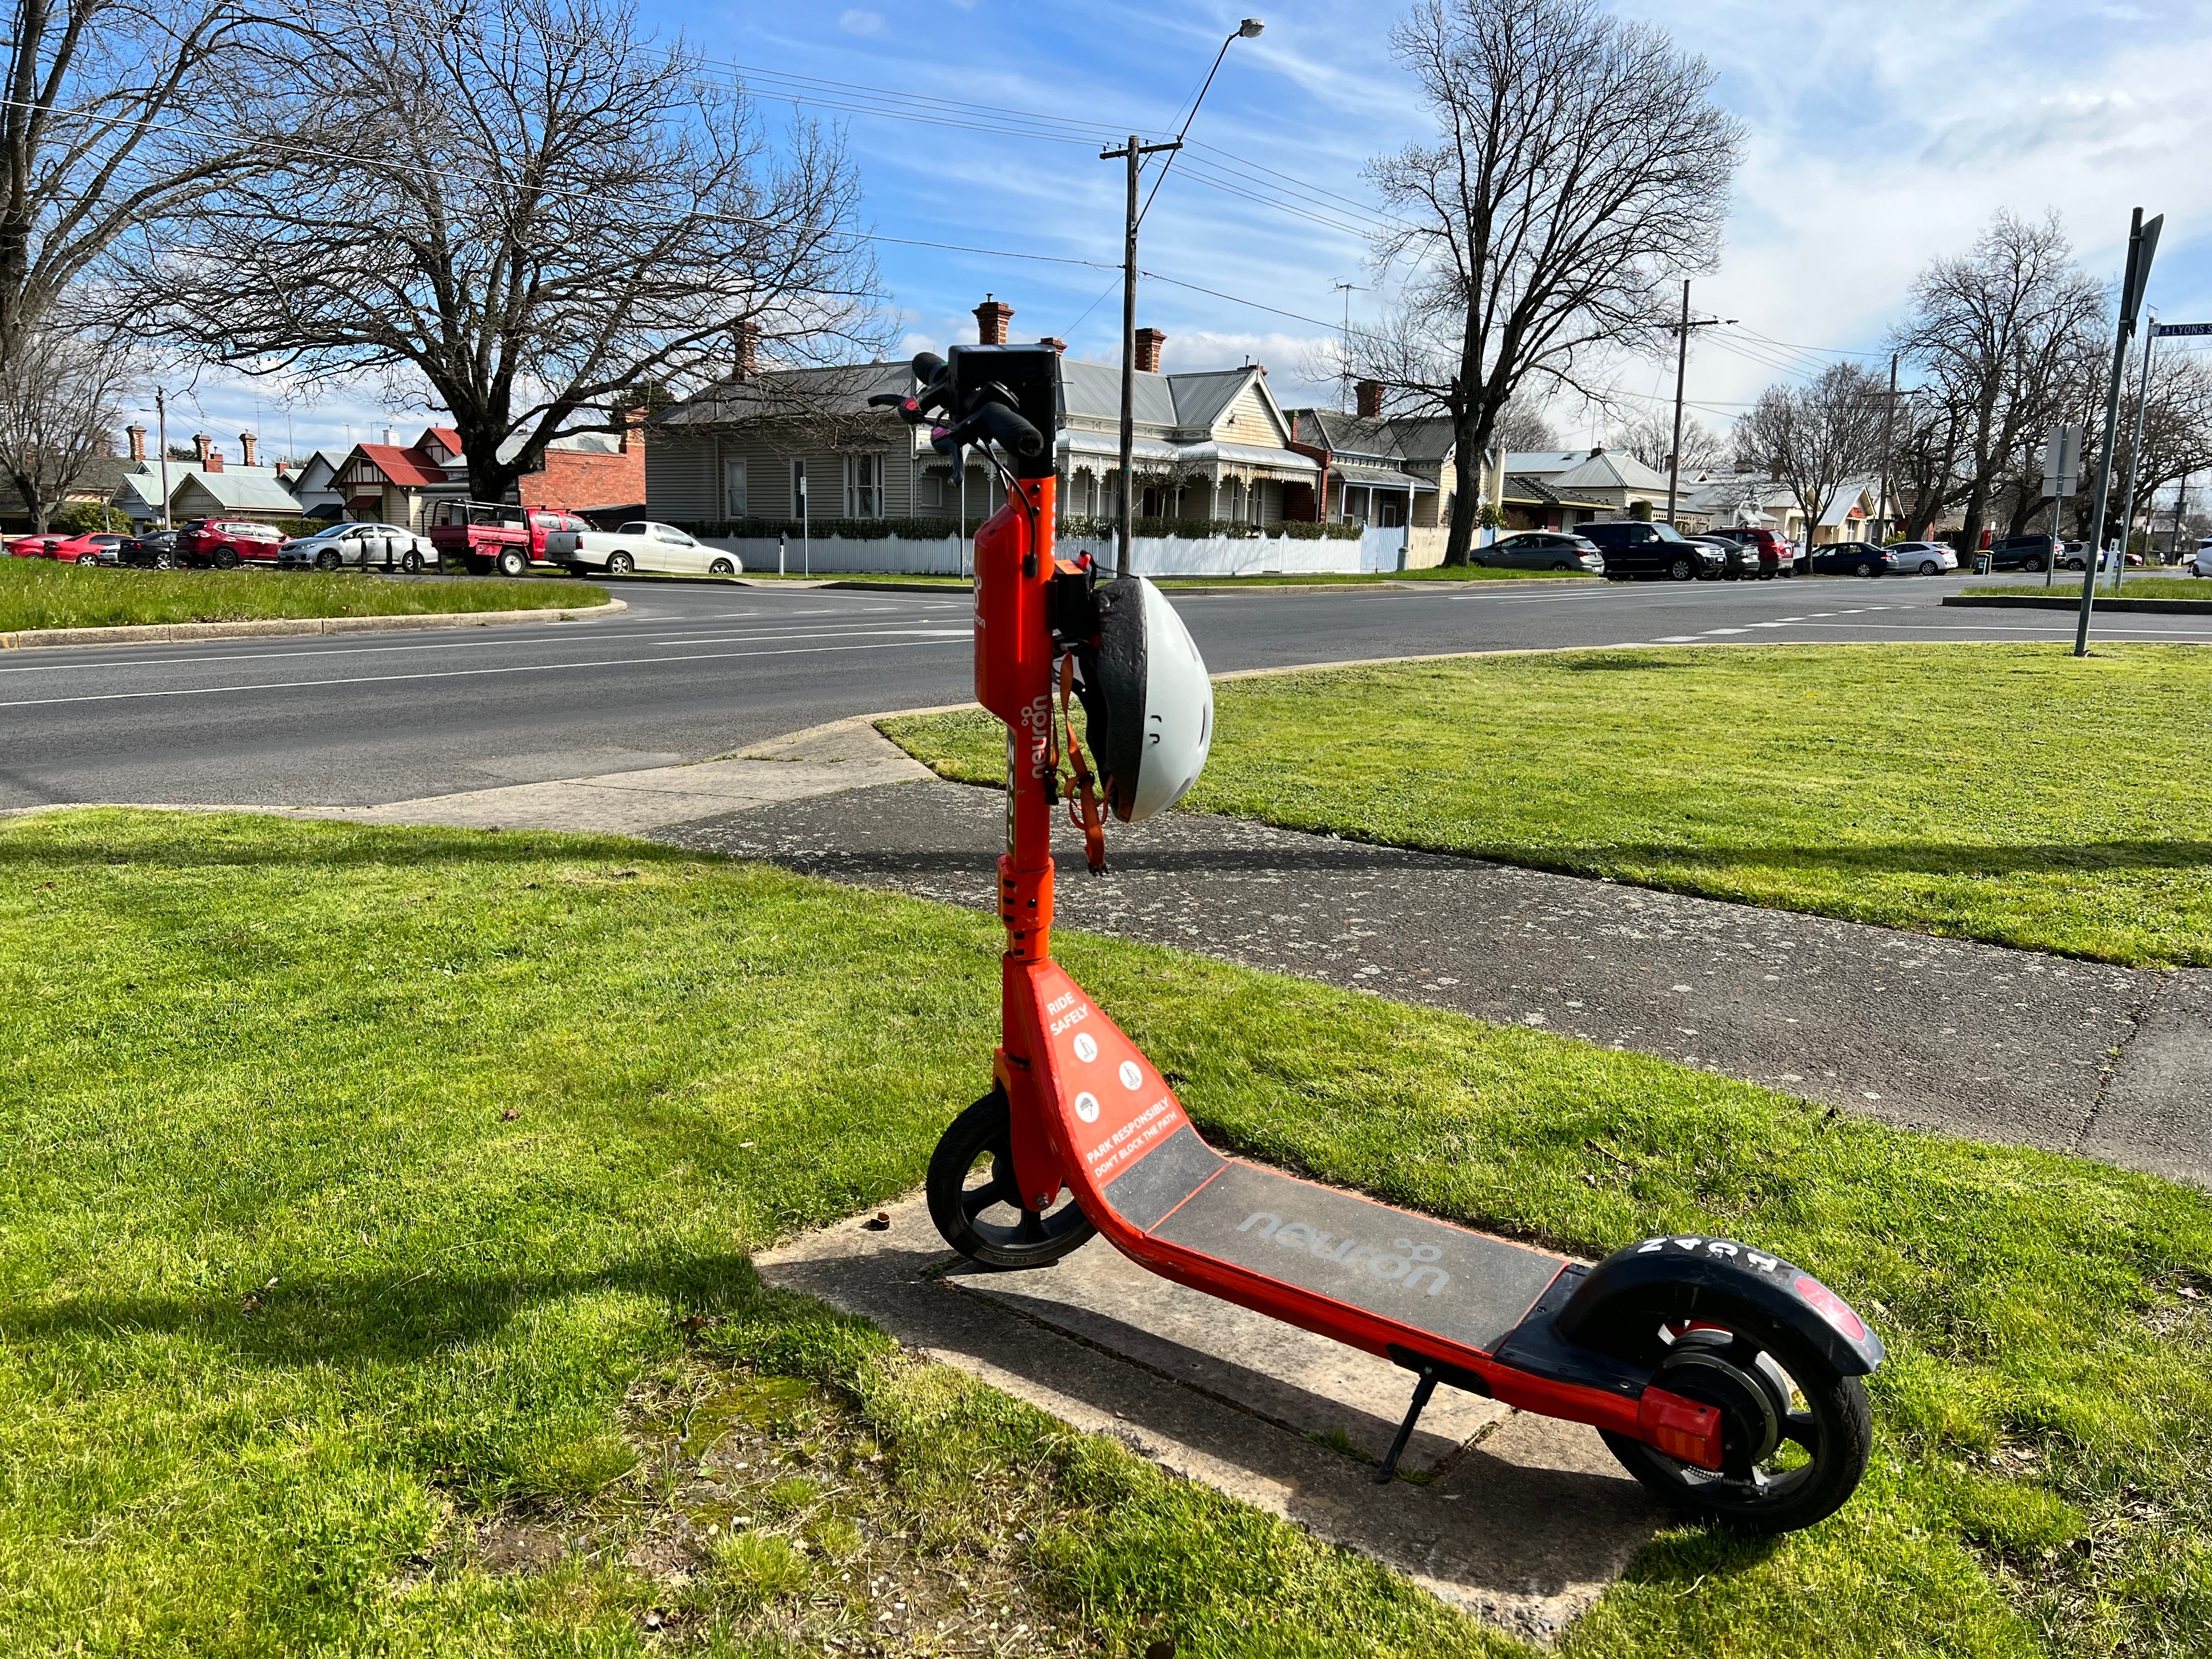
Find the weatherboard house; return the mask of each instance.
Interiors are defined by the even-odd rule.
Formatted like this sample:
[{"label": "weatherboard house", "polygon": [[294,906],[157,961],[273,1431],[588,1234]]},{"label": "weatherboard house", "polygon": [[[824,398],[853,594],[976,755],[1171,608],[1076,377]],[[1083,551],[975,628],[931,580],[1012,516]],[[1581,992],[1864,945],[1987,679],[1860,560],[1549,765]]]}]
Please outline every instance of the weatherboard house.
[{"label": "weatherboard house", "polygon": [[[910,388],[906,362],[762,371],[742,357],[731,377],[653,416],[644,469],[648,517],[712,533],[740,533],[744,527],[834,520],[981,520],[999,505],[1000,495],[987,469],[971,463],[964,478],[929,446],[927,434],[868,404],[870,396]],[[1163,332],[1138,330],[1133,413],[1138,518],[1182,521],[1200,534],[1210,522],[1261,527],[1310,517],[1322,467],[1291,446],[1292,425],[1269,391],[1264,366],[1175,374],[1161,372]],[[1115,514],[1121,368],[1067,357],[1060,341],[1044,341],[1057,349],[1063,425],[1057,441],[1060,509],[1065,517],[1108,519]],[[1006,344],[1014,308],[989,296],[975,310],[981,343]]]}]

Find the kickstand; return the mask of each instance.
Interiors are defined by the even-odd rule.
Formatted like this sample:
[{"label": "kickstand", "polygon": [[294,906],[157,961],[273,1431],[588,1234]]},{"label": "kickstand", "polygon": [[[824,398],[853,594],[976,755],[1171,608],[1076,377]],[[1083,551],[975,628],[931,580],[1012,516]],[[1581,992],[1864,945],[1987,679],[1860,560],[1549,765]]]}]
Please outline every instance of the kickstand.
[{"label": "kickstand", "polygon": [[1406,1447],[1422,1413],[1431,1398],[1438,1380],[1438,1372],[1435,1367],[1424,1365],[1408,1409],[1377,1474],[1374,1478],[1376,1485],[1389,1485],[1394,1479],[1397,1463]]}]

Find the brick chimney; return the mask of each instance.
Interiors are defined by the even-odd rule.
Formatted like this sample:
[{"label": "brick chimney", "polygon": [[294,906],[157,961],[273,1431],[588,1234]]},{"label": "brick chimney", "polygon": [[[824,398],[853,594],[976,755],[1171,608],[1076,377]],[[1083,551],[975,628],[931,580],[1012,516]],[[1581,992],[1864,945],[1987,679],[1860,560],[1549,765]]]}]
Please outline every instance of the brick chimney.
[{"label": "brick chimney", "polygon": [[975,308],[974,313],[977,321],[979,343],[987,345],[1006,345],[1008,342],[1008,326],[1015,310],[988,294],[986,301]]},{"label": "brick chimney", "polygon": [[625,408],[620,411],[622,428],[618,441],[618,453],[628,454],[635,448],[641,452],[644,446],[643,427],[647,415],[647,408],[641,404]]},{"label": "brick chimney", "polygon": [[1134,366],[1138,371],[1156,374],[1160,372],[1162,348],[1167,337],[1163,331],[1153,328],[1146,327],[1136,330],[1134,336],[1135,346]]},{"label": "brick chimney", "polygon": [[1048,346],[1054,349],[1056,354],[1064,355],[1066,349],[1066,343],[1064,339],[1054,337],[1041,337],[1038,343]]},{"label": "brick chimney", "polygon": [[242,432],[239,436],[241,455],[241,465],[251,468],[258,466],[258,441],[255,435],[249,432]]},{"label": "brick chimney", "polygon": [[133,426],[125,428],[129,457],[133,462],[143,463],[146,459],[145,447],[147,429],[142,426]]},{"label": "brick chimney", "polygon": [[213,441],[211,434],[194,434],[191,440],[198,464],[204,468],[210,468]]},{"label": "brick chimney", "polygon": [[757,327],[749,319],[738,323],[733,336],[733,380],[740,383],[749,381],[757,372],[758,334]]},{"label": "brick chimney", "polygon": [[1356,410],[1360,417],[1378,418],[1382,416],[1384,383],[1373,380],[1362,380],[1355,382]]}]

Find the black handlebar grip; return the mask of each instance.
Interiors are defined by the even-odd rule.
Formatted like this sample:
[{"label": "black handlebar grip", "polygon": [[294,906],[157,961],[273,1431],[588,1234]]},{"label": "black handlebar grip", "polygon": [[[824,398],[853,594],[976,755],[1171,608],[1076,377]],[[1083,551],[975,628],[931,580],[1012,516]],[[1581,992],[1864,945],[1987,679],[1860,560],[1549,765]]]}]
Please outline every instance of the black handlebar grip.
[{"label": "black handlebar grip", "polygon": [[981,405],[972,418],[992,440],[1013,454],[1032,458],[1042,453],[1046,444],[1043,436],[1032,424],[1013,410],[994,402]]},{"label": "black handlebar grip", "polygon": [[946,368],[945,360],[936,354],[925,351],[916,355],[912,361],[912,371],[915,379],[926,386],[934,381]]}]

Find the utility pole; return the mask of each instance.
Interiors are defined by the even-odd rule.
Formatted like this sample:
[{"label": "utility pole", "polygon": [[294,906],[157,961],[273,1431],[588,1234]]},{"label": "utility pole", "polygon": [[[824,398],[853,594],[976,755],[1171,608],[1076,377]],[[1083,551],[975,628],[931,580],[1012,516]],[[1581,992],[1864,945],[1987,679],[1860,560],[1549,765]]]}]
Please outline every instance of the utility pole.
[{"label": "utility pole", "polygon": [[1899,356],[1893,353],[1891,360],[1881,441],[1881,459],[1877,507],[1876,545],[1881,545],[1887,539],[1887,514],[1890,501],[1892,443],[1895,404],[1899,395],[1897,386]]},{"label": "utility pole", "polygon": [[[2162,226],[2162,214],[2146,222],[2139,206],[2133,212],[2122,296],[2109,380],[2092,521],[2093,546],[2102,546],[2108,502],[2121,388],[2129,344]],[[2076,657],[2086,657],[2095,592],[2096,560],[2094,550],[2085,550],[2082,587],[2075,650]]]},{"label": "utility pole", "polygon": [[1138,231],[1144,212],[1149,209],[1151,196],[1139,208],[1139,191],[1143,157],[1165,152],[1170,156],[1152,189],[1156,196],[1175,152],[1178,152],[1231,43],[1241,38],[1256,38],[1265,27],[1257,18],[1245,18],[1224,40],[1174,141],[1148,146],[1141,144],[1138,134],[1129,134],[1125,146],[1100,152],[1101,160],[1121,159],[1127,166],[1121,404],[1119,444],[1120,500],[1118,505],[1117,576],[1130,574],[1133,563],[1133,399]]},{"label": "utility pole", "polygon": [[2128,482],[2124,496],[2120,545],[2114,560],[2112,588],[2116,594],[2120,591],[2127,553],[2132,536],[2132,514],[2137,482],[2141,475],[2142,447],[2152,355],[2159,327],[2154,317],[2145,329],[2137,410],[2135,416],[2130,452]]},{"label": "utility pole", "polygon": [[1667,521],[1671,525],[1675,519],[1680,474],[1680,454],[1684,414],[1687,341],[1692,328],[1733,324],[1736,319],[1705,319],[1692,323],[1690,314],[1691,280],[1682,280],[1682,308],[1678,339],[1678,372],[1669,468]]},{"label": "utility pole", "polygon": [[1358,285],[1340,281],[1333,285],[1344,295],[1344,311],[1340,343],[1341,360],[1340,394],[1340,413],[1352,413],[1351,398],[1352,376],[1349,349],[1349,294],[1354,291],[1364,291]]},{"label": "utility pole", "polygon": [[161,523],[164,532],[173,528],[170,509],[169,459],[166,430],[166,403],[165,390],[156,387],[157,421],[157,443],[160,453],[160,471],[161,491]]}]

